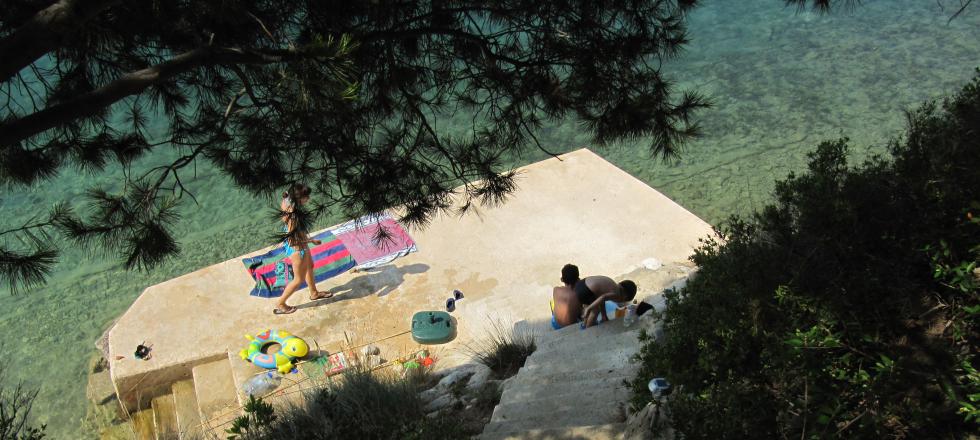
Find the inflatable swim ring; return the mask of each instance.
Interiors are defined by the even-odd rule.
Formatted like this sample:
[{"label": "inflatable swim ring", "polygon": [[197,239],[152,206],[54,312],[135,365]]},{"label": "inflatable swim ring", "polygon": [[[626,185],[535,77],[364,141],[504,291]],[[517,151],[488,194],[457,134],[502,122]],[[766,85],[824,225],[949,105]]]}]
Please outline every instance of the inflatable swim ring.
[{"label": "inflatable swim ring", "polygon": [[[254,336],[250,335],[244,336],[251,341],[247,349],[241,350],[239,354],[241,358],[263,368],[274,369],[283,374],[290,372],[294,367],[293,363],[294,359],[305,357],[309,350],[307,343],[300,338],[287,332],[268,329]],[[273,354],[262,353],[262,350],[267,346],[274,343],[280,344],[280,350]]]}]

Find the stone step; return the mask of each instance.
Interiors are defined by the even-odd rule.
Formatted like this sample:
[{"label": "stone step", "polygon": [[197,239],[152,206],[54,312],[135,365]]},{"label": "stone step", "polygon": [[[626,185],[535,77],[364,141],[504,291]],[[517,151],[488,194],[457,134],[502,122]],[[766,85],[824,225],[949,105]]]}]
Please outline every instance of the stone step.
[{"label": "stone step", "polygon": [[652,319],[640,317],[631,327],[626,327],[620,319],[583,329],[577,324],[570,325],[557,330],[552,329],[550,321],[521,320],[514,324],[516,330],[531,331],[535,333],[537,346],[542,347],[557,344],[566,339],[582,339],[588,337],[600,337],[604,335],[628,332],[638,332],[642,329],[647,328],[652,324]]},{"label": "stone step", "polygon": [[529,439],[542,440],[566,440],[577,439],[600,440],[620,440],[624,438],[625,424],[621,423],[613,423],[603,425],[581,426],[570,428],[546,429],[536,429],[521,431],[515,431],[497,432],[484,434],[479,437],[480,440],[525,440]]},{"label": "stone step", "polygon": [[228,352],[228,362],[231,368],[233,383],[237,401],[240,406],[244,406],[248,400],[248,396],[243,392],[243,385],[253,377],[269,370],[256,366],[250,362],[242,360],[238,353]]},{"label": "stone step", "polygon": [[552,340],[559,336],[558,332],[552,328],[549,320],[519,320],[514,325],[514,331],[530,332],[534,334],[536,344],[540,346],[542,344]]},{"label": "stone step", "polygon": [[[603,383],[601,387],[588,388],[577,383],[572,383],[560,390],[556,389],[530,400],[502,402],[496,406],[490,422],[511,419],[524,418],[534,414],[543,416],[573,411],[577,408],[581,410],[591,408],[591,402],[625,402],[629,400],[630,394],[629,390],[620,383]],[[564,385],[556,383],[555,386]]]},{"label": "stone step", "polygon": [[623,423],[626,419],[624,410],[625,404],[617,401],[603,400],[598,400],[590,402],[572,401],[555,407],[552,411],[538,412],[527,412],[520,414],[503,413],[499,414],[495,411],[490,421],[483,430],[484,434],[492,433],[525,431],[535,429],[546,430],[587,426]]},{"label": "stone step", "polygon": [[539,344],[536,350],[532,355],[542,356],[555,351],[562,351],[576,353],[587,350],[601,350],[610,347],[640,345],[638,338],[640,332],[630,329],[617,330],[610,325],[611,331],[598,332],[598,330],[593,332],[583,331],[581,335],[569,335]]},{"label": "stone step", "polygon": [[192,371],[200,415],[205,433],[212,432],[220,435],[238,415],[240,411],[230,362],[227,357],[222,359],[194,367]]},{"label": "stone step", "polygon": [[134,438],[137,440],[155,440],[154,428],[153,411],[152,409],[145,409],[132,414],[131,419],[134,431]]},{"label": "stone step", "polygon": [[[610,393],[619,396],[627,389],[623,383],[626,379],[632,379],[632,375],[613,375],[596,379],[576,380],[567,380],[557,377],[555,381],[541,383],[508,385],[501,395],[497,408],[509,404],[530,402],[540,400],[576,400],[575,396],[583,397],[589,394],[601,396],[605,393]],[[627,392],[625,398],[629,397]]]},{"label": "stone step", "polygon": [[[308,380],[307,375],[290,373],[283,376],[278,387],[264,396],[256,396],[261,397],[267,402],[271,404],[278,410],[301,404],[305,401],[302,390],[313,388],[315,381]],[[229,353],[229,363],[231,367],[235,390],[239,405],[244,406],[248,400],[248,396],[244,391],[244,384],[256,376],[271,371],[257,366],[244,360],[236,353]],[[311,349],[311,353],[305,360],[320,355],[315,349]]]},{"label": "stone step", "polygon": [[569,372],[557,371],[559,372],[543,372],[519,374],[508,382],[507,388],[523,386],[531,386],[539,384],[549,384],[555,382],[569,381],[567,382],[595,380],[611,377],[631,378],[635,376],[639,364],[630,364],[624,367],[605,367]]},{"label": "stone step", "polygon": [[572,371],[585,370],[605,367],[612,368],[620,368],[628,364],[632,356],[640,350],[638,343],[637,345],[615,346],[606,348],[598,347],[594,350],[583,352],[573,352],[560,350],[543,353],[539,355],[533,354],[529,357],[520,373],[525,373],[524,369],[532,370],[555,371]]},{"label": "stone step", "polygon": [[178,433],[177,418],[174,398],[173,394],[165,394],[152,399],[151,403],[154,419],[154,425],[156,436],[156,440],[178,440]]},{"label": "stone step", "polygon": [[178,432],[181,439],[196,439],[202,436],[200,413],[193,380],[189,379],[175,382],[171,387],[174,400],[175,412]]}]

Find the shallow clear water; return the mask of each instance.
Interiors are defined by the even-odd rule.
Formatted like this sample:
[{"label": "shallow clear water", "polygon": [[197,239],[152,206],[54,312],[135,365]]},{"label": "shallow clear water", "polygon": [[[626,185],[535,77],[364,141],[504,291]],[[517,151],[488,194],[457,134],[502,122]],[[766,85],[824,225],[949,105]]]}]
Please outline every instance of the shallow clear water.
[{"label": "shallow clear water", "polygon": [[[666,164],[652,158],[644,144],[594,147],[599,154],[662,192],[714,225],[732,214],[747,214],[768,200],[775,180],[804,168],[807,153],[821,140],[850,137],[856,162],[873,153],[883,153],[886,142],[902,133],[903,110],[958,90],[980,65],[980,42],[975,37],[980,21],[980,7],[971,8],[947,26],[952,1],[943,12],[936,2],[917,0],[866,1],[852,12],[821,16],[783,8],[779,0],[717,0],[696,11],[691,18],[691,43],[683,55],[666,66],[680,86],[696,88],[710,95],[716,106],[700,113],[706,136],[690,144],[678,162]],[[12,365],[11,377],[41,387],[34,410],[37,422],[47,423],[52,438],[76,438],[92,434],[81,430],[86,411],[85,369],[96,339],[112,319],[122,313],[145,287],[270,244],[264,237],[275,232],[267,216],[272,204],[237,191],[229,181],[202,165],[190,183],[201,204],[187,204],[179,231],[183,252],[178,259],[149,273],[121,271],[116,260],[70,250],[46,287],[13,297],[0,293],[7,302],[0,311],[2,358]],[[113,184],[121,175],[121,170],[98,176],[68,173],[41,188],[0,190],[1,228],[18,225],[55,202],[80,195],[91,183]],[[544,128],[540,137],[551,150],[566,151],[589,145],[589,137],[572,122]],[[548,157],[535,149],[516,161],[518,166]],[[321,225],[334,224],[341,218],[323,219]]]}]

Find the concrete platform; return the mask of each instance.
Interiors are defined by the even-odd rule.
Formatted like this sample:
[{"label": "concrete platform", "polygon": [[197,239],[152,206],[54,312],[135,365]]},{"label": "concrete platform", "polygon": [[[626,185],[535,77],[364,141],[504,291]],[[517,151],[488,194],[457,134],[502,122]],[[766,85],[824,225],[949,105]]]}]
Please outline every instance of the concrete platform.
[{"label": "concrete platform", "polygon": [[[317,342],[332,352],[346,340],[358,344],[408,330],[413,311],[442,308],[452,289],[460,289],[467,295],[454,314],[460,326],[456,340],[440,347],[441,363],[465,362],[464,344],[486,334],[488,322],[496,316],[512,324],[514,320],[547,317],[552,287],[559,283],[561,265],[575,263],[584,275],[601,274],[612,276],[627,274],[646,258],[655,258],[661,262],[683,264],[698,244],[698,239],[712,233],[709,225],[663,195],[587,150],[583,149],[521,168],[517,191],[503,206],[457,217],[438,217],[423,231],[411,231],[420,251],[372,272],[348,273],[319,284],[320,289],[338,294],[334,298],[310,303],[307,290],[298,291],[289,301],[301,308],[292,315],[276,316],[271,313],[276,300],[248,296],[252,283],[239,258],[219,263],[147,288],[109,332],[110,360],[117,354],[128,355],[126,360],[111,361],[110,368],[118,396],[131,412],[147,406],[152,398],[169,392],[173,383],[190,377],[193,367],[228,358],[248,343],[243,336],[269,328],[284,329]],[[383,347],[386,358],[415,348],[410,339],[402,338]],[[153,357],[146,362],[131,359],[132,350],[143,341],[153,347]],[[639,282],[638,299],[655,293]]]}]

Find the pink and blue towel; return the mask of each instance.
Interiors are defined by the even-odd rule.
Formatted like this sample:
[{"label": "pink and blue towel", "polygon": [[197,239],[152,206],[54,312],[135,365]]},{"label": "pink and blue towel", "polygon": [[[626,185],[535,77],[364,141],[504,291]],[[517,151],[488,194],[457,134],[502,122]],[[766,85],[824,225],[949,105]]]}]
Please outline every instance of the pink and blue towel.
[{"label": "pink and blue towel", "polygon": [[[350,221],[335,228],[315,235],[311,238],[321,240],[321,244],[309,249],[313,258],[314,279],[318,283],[338,275],[356,267],[362,269],[380,266],[417,250],[416,244],[404,228],[387,213],[371,215]],[[281,296],[288,280],[292,279],[293,274],[290,259],[285,257],[285,249],[280,246],[262,255],[243,259],[244,264],[255,283],[250,295],[268,298]],[[390,238],[382,243],[375,243],[379,228],[384,228]],[[305,281],[299,289],[306,287]]]}]

